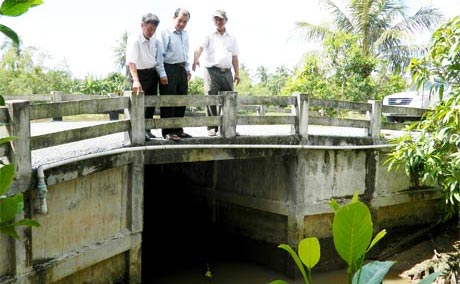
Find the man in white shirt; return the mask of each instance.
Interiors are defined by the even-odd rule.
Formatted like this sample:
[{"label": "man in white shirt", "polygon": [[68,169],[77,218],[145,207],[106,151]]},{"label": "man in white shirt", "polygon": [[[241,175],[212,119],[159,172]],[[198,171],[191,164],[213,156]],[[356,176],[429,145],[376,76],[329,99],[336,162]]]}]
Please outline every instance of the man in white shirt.
[{"label": "man in white shirt", "polygon": [[[194,54],[194,61],[192,66],[193,72],[199,64],[199,59],[204,49],[205,52],[204,69],[204,81],[205,95],[217,95],[219,91],[233,91],[233,81],[238,85],[240,80],[239,75],[239,66],[238,57],[239,51],[237,42],[235,37],[227,32],[225,26],[228,20],[225,10],[217,10],[213,15],[213,19],[217,30],[207,36]],[[208,106],[207,111],[207,116],[220,116],[220,107],[214,106]],[[218,126],[208,126],[208,136],[215,136],[218,130]],[[234,70],[234,76],[233,78],[231,70],[232,66]]]},{"label": "man in white shirt", "polygon": [[[126,64],[128,65],[132,81],[132,89],[135,94],[139,94],[143,90],[145,95],[157,95],[158,85],[158,76],[160,79],[160,84],[165,85],[168,83],[166,74],[164,69],[162,53],[160,44],[153,36],[160,22],[158,17],[154,14],[148,13],[142,17],[141,27],[143,32],[128,39],[126,55]],[[155,108],[153,107],[145,107],[145,118],[150,120],[153,116]],[[151,140],[156,137],[148,130],[146,130],[145,135],[145,141]]]}]

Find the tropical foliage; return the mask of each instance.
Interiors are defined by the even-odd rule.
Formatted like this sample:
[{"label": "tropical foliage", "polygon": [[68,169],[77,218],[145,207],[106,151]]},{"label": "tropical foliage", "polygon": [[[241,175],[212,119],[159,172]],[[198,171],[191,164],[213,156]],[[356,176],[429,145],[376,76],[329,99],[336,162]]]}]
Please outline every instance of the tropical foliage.
[{"label": "tropical foliage", "polygon": [[49,54],[32,47],[19,48],[11,43],[4,45],[4,49],[0,56],[0,94],[16,95],[19,94],[48,94],[52,91],[59,91],[67,93],[79,93],[97,95],[106,95],[110,93],[121,94],[130,88],[127,78],[120,73],[112,73],[103,78],[98,78],[94,76],[88,76],[83,79],[74,79],[65,63],[60,64],[52,68],[48,62]]},{"label": "tropical foliage", "polygon": [[118,71],[123,73],[126,77],[128,74],[128,69],[126,65],[126,49],[128,38],[128,32],[126,31],[121,34],[121,35],[119,40],[117,40],[116,45],[113,49],[114,56],[115,60],[115,64],[117,67]]},{"label": "tropical foliage", "polygon": [[[15,229],[20,226],[35,227],[39,226],[39,223],[33,220],[27,219],[17,220],[17,215],[22,214],[24,205],[23,194],[7,195],[10,187],[14,179],[15,169],[13,164],[6,163],[0,158],[0,232],[14,238],[18,239],[19,235]],[[26,12],[31,7],[41,4],[41,0],[18,1],[12,0],[5,0],[0,7],[0,15],[14,16],[18,16]],[[19,39],[17,34],[12,30],[5,26],[0,24],[0,31],[12,40],[17,49],[19,46]],[[13,137],[0,138],[0,145],[9,143],[15,138]],[[5,99],[0,95],[0,106],[5,106]],[[17,65],[13,64],[11,66],[14,72],[16,69]]]},{"label": "tropical foliage", "polygon": [[460,156],[460,44],[460,18],[456,17],[440,27],[432,36],[432,45],[424,59],[412,61],[410,68],[413,74],[414,83],[419,87],[428,80],[440,83],[434,84],[433,95],[443,96],[445,83],[449,83],[451,89],[449,98],[440,102],[432,111],[426,113],[423,119],[407,129],[413,132],[392,141],[398,144],[388,158],[389,169],[403,165],[412,182],[418,184],[428,180],[435,181],[443,195],[447,211],[446,218],[460,212]]},{"label": "tropical foliage", "polygon": [[352,35],[357,37],[357,43],[360,48],[360,52],[363,57],[371,56],[381,60],[384,65],[391,64],[391,70],[403,71],[409,62],[411,58],[418,57],[424,52],[424,48],[414,45],[414,36],[420,33],[436,27],[439,23],[442,16],[437,8],[427,7],[421,7],[413,16],[407,13],[408,8],[403,0],[349,0],[344,8],[340,7],[335,1],[329,0],[320,1],[326,6],[331,13],[332,17],[330,25],[316,25],[306,22],[298,22],[297,27],[303,34],[307,40],[318,40],[322,42],[328,36],[334,35],[339,32]]},{"label": "tropical foliage", "polygon": [[283,95],[289,95],[295,92],[303,92],[319,98],[357,101],[366,101],[369,99],[380,99],[389,94],[403,90],[406,86],[405,80],[398,74],[388,74],[383,73],[377,74],[373,71],[380,61],[372,55],[362,55],[361,48],[358,44],[359,39],[358,36],[339,32],[334,33],[336,34],[326,36],[323,42],[323,50],[318,53],[311,53],[306,56],[302,68],[296,71],[294,77],[288,80],[282,92]]},{"label": "tropical foliage", "polygon": [[[43,3],[43,0],[4,0],[0,7],[0,16],[9,16],[14,17],[22,15],[26,12],[31,8],[39,5]],[[18,46],[20,41],[19,36],[10,28],[4,25],[0,24],[0,32],[12,40],[15,45]]]},{"label": "tropical foliage", "polygon": [[[356,191],[350,203],[341,207],[335,200],[331,200],[330,205],[335,214],[332,226],[333,241],[337,252],[347,265],[347,284],[354,284],[364,283],[368,284],[380,284],[394,263],[394,261],[373,261],[364,265],[365,255],[386,235],[386,230],[382,230],[372,238],[373,230],[373,225],[369,208],[363,203],[358,200],[358,194]],[[277,246],[290,254],[298,268],[306,284],[313,284],[311,273],[312,268],[320,261],[320,247],[318,239],[314,237],[310,237],[302,240],[299,244],[298,249],[298,254],[288,245],[284,244]],[[427,284],[432,283],[439,274],[438,271],[420,282],[418,284]],[[268,284],[288,284],[283,280],[275,280]]]},{"label": "tropical foliage", "polygon": [[[5,164],[0,159],[0,232],[14,238],[18,239],[19,237],[16,228],[20,226],[32,227],[38,227],[39,223],[36,221],[28,219],[16,220],[16,216],[24,211],[24,207],[23,194],[18,194],[10,196],[7,196],[8,191],[12,182],[13,182],[15,171],[13,164]],[[0,145],[8,143],[14,139],[11,137],[10,137],[0,139]]]}]

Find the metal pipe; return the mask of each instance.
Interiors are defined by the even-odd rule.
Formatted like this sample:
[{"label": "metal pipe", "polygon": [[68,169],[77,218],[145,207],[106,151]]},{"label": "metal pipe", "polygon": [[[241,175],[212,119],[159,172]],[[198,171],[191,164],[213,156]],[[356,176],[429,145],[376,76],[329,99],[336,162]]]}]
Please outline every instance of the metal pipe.
[{"label": "metal pipe", "polygon": [[44,172],[49,169],[88,159],[117,154],[121,154],[131,152],[156,150],[193,149],[284,149],[307,150],[358,150],[377,149],[390,148],[395,146],[394,144],[376,145],[343,146],[326,146],[304,145],[283,145],[261,144],[223,144],[221,145],[214,144],[210,145],[162,145],[140,146],[117,149],[95,153],[60,161],[41,165],[37,169],[37,177],[38,181],[37,186],[40,202],[40,214],[47,214],[48,210],[47,203],[47,187]]}]

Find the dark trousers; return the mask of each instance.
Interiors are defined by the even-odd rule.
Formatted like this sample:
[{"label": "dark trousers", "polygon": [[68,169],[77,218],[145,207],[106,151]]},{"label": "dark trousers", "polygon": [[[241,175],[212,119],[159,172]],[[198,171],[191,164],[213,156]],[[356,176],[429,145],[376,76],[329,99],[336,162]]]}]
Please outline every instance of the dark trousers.
[{"label": "dark trousers", "polygon": [[[233,78],[232,73],[230,69],[226,69],[224,70],[219,68],[212,67],[208,68],[205,68],[204,77],[204,83],[205,95],[218,95],[218,91],[233,91]],[[221,105],[208,105],[206,115],[209,116],[220,116],[221,112]],[[214,129],[217,133],[218,129],[218,126],[207,126],[208,130]]]},{"label": "dark trousers", "polygon": [[[138,75],[140,84],[141,84],[145,96],[150,96],[159,94],[158,93],[158,76],[154,68],[150,68],[152,69],[143,69],[137,70]],[[145,119],[152,119],[155,111],[155,107],[146,107],[145,110]]]},{"label": "dark trousers", "polygon": [[[165,70],[168,78],[168,85],[159,85],[160,95],[187,95],[188,89],[187,74],[183,64],[170,64],[164,63]],[[160,117],[163,118],[180,117],[184,117],[185,111],[185,106],[181,106],[177,107],[160,107]],[[162,129],[162,135],[164,136],[168,134],[175,134],[179,135],[183,132],[183,128],[172,128],[170,129]]]}]

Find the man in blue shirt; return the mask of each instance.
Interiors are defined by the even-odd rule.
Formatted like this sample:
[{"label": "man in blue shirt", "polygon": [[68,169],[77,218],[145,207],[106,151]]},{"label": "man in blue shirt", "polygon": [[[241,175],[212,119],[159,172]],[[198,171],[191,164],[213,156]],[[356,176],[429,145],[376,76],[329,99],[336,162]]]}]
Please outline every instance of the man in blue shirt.
[{"label": "man in blue shirt", "polygon": [[[184,30],[190,18],[190,12],[184,9],[180,8],[175,11],[173,19],[175,27],[162,31],[160,39],[163,51],[164,65],[168,81],[167,85],[160,85],[160,95],[187,95],[188,89],[188,82],[191,76],[189,62],[188,63],[189,41],[188,33]],[[162,134],[164,138],[169,140],[178,141],[182,138],[190,138],[191,136],[184,132],[183,128],[174,128],[172,129],[162,129]],[[178,107],[161,107],[160,112],[161,118],[176,117],[183,117],[185,112],[185,105]]]}]

